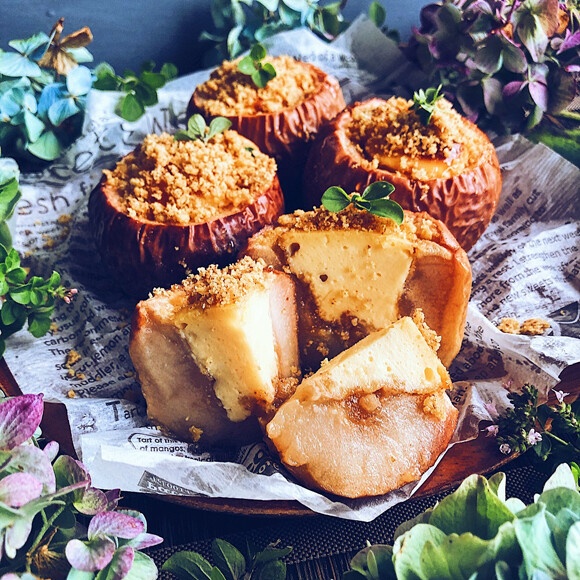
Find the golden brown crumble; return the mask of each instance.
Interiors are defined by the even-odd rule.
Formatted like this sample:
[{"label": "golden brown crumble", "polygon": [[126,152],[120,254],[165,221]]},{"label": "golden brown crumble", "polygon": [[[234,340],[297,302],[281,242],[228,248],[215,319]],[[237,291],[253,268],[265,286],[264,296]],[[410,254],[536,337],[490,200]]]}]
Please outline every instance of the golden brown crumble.
[{"label": "golden brown crumble", "polygon": [[423,409],[425,413],[430,414],[434,416],[438,419],[442,421],[447,417],[447,411],[446,400],[439,392],[435,392],[426,396],[423,401]]},{"label": "golden brown crumble", "polygon": [[65,361],[65,368],[69,368],[77,362],[82,358],[80,354],[76,351],[72,350],[67,353]]},{"label": "golden brown crumble", "polygon": [[412,312],[411,317],[423,336],[423,337],[431,349],[436,353],[439,349],[441,341],[441,337],[426,324],[423,309],[417,308]]},{"label": "golden brown crumble", "polygon": [[508,317],[501,320],[497,326],[500,331],[511,334],[528,335],[532,336],[535,335],[542,335],[550,326],[549,322],[540,318],[533,318],[527,319],[520,323],[517,319]]},{"label": "golden brown crumble", "polygon": [[115,187],[124,210],[129,216],[143,218],[151,221],[184,225],[207,222],[223,215],[228,215],[249,204],[270,186],[276,173],[276,164],[274,159],[260,152],[254,143],[231,129],[214,137],[207,144],[201,140],[179,141],[167,133],[146,135],[141,146],[120,161],[113,171],[104,170],[107,187]]},{"label": "golden brown crumble", "polygon": [[532,318],[524,321],[520,328],[520,334],[527,335],[542,335],[550,327],[550,323],[544,319],[538,318]]},{"label": "golden brown crumble", "polygon": [[247,256],[230,265],[222,268],[214,264],[198,269],[198,273],[190,276],[183,281],[181,285],[175,285],[170,290],[156,289],[153,294],[170,297],[175,291],[181,291],[186,295],[189,303],[198,305],[202,308],[218,305],[233,304],[241,298],[259,288],[266,288],[269,277],[273,276],[272,268],[266,265],[263,260],[254,260]]},{"label": "golden brown crumble", "polygon": [[220,115],[230,116],[243,114],[248,115],[273,113],[296,107],[317,90],[318,86],[313,68],[288,56],[268,57],[264,61],[272,63],[278,75],[270,80],[264,88],[257,88],[249,76],[238,71],[238,61],[224,61],[211,75],[208,81],[197,87],[196,94],[204,100],[204,106],[213,116]]},{"label": "golden brown crumble", "polygon": [[493,147],[485,135],[473,127],[458,113],[454,110],[450,102],[444,99],[439,101],[429,124],[424,125],[412,107],[414,102],[400,97],[393,97],[387,100],[372,100],[354,107],[352,111],[352,120],[347,130],[347,136],[370,165],[376,168],[381,165],[408,175],[418,180],[426,180],[436,177],[448,177],[460,174],[478,165],[492,154]]}]

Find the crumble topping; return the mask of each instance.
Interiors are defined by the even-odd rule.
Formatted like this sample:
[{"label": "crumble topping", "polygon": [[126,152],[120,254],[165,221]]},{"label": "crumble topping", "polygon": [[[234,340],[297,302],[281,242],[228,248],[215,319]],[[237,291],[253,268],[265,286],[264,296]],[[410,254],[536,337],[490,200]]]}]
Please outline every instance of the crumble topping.
[{"label": "crumble topping", "polygon": [[267,282],[272,274],[272,268],[266,265],[263,260],[254,260],[248,256],[222,269],[214,264],[198,269],[197,274],[189,276],[180,284],[175,286],[168,290],[162,289],[156,289],[153,294],[171,297],[176,291],[186,296],[189,303],[198,305],[202,308],[218,305],[234,304],[241,298],[254,291],[258,288],[266,288]]},{"label": "crumble topping", "polygon": [[239,115],[266,114],[278,112],[295,107],[316,92],[318,85],[315,71],[312,67],[289,56],[267,57],[264,61],[271,63],[278,74],[262,88],[256,87],[250,77],[238,71],[238,60],[226,61],[211,74],[210,79],[196,88],[196,95],[204,100],[204,107],[213,115]]},{"label": "crumble topping", "polygon": [[382,166],[408,174],[419,180],[426,180],[436,177],[446,177],[460,174],[478,165],[491,154],[493,148],[486,135],[474,127],[454,109],[449,101],[442,99],[438,102],[429,124],[423,125],[413,107],[413,101],[398,97],[393,97],[387,100],[375,100],[353,107],[351,122],[347,129],[347,135],[362,156],[375,168]]},{"label": "crumble topping", "polygon": [[105,170],[106,186],[116,188],[123,209],[130,217],[146,219],[157,222],[184,225],[207,222],[223,215],[228,215],[249,204],[270,186],[276,174],[276,164],[274,159],[260,152],[254,143],[231,129],[213,137],[207,144],[200,140],[190,141],[179,141],[167,133],[147,135],[138,149],[121,159],[113,171]]}]

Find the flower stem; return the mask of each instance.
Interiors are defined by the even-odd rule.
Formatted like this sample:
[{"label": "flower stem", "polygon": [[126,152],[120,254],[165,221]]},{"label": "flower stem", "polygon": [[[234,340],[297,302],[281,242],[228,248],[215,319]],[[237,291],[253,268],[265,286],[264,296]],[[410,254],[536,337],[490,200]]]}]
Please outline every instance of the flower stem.
[{"label": "flower stem", "polygon": [[36,550],[41,543],[44,537],[50,528],[56,520],[62,513],[66,507],[66,504],[59,507],[52,515],[50,518],[47,518],[43,509],[42,514],[44,523],[37,535],[34,541],[27,552],[27,569],[28,567],[33,555]]}]

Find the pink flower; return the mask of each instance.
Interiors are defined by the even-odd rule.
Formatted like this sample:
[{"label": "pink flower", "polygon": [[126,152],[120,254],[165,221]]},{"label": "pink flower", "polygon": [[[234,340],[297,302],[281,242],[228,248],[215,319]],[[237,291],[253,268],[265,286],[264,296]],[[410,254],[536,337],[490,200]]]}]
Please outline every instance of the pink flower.
[{"label": "pink flower", "polygon": [[496,437],[498,434],[499,429],[498,425],[491,425],[485,428],[486,437]]},{"label": "pink flower", "polygon": [[527,440],[529,444],[533,446],[540,442],[542,440],[542,436],[541,434],[537,432],[532,428],[529,432],[527,436]]}]

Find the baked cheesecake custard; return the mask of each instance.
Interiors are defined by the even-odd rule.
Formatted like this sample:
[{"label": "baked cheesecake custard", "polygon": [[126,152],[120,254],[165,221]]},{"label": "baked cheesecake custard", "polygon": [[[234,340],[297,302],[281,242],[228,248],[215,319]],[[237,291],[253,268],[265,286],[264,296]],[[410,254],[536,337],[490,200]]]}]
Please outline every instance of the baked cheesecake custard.
[{"label": "baked cheesecake custard", "polygon": [[202,444],[239,443],[263,435],[289,470],[308,486],[351,498],[385,493],[419,477],[446,447],[455,428],[458,415],[446,393],[451,383],[446,368],[460,348],[472,276],[465,253],[443,224],[426,214],[405,213],[403,225],[351,207],[336,214],[321,208],[286,215],[248,240],[246,255],[223,269],[213,264],[168,289],[159,289],[137,305],[131,329],[130,352],[152,421],[181,438]]},{"label": "baked cheesecake custard", "polygon": [[415,109],[413,101],[398,97],[387,99],[373,98],[349,106],[322,129],[311,149],[305,171],[304,185],[305,197],[309,205],[316,205],[327,188],[338,183],[348,191],[361,191],[373,181],[388,181],[396,187],[391,198],[405,208],[414,211],[427,211],[435,218],[444,222],[465,250],[469,250],[482,234],[494,214],[501,191],[502,181],[500,168],[493,144],[479,128],[455,111],[450,102],[443,98],[437,102],[429,123],[425,124]]},{"label": "baked cheesecake custard", "polygon": [[405,212],[403,224],[356,209],[353,205],[338,213],[333,213],[322,207],[309,211],[300,210],[281,216],[274,225],[268,226],[250,238],[244,252],[256,259],[261,259],[275,268],[290,273],[296,278],[300,313],[300,337],[301,363],[304,369],[316,370],[323,359],[333,357],[371,332],[382,328],[419,308],[423,310],[427,324],[441,337],[440,358],[447,367],[459,351],[463,335],[471,286],[471,268],[466,254],[444,224],[423,212]]},{"label": "baked cheesecake custard", "polygon": [[227,61],[213,71],[208,81],[198,86],[193,93],[188,109],[189,113],[199,113],[207,117],[219,115],[228,118],[232,123],[232,127],[256,143],[261,150],[270,155],[274,156],[282,169],[291,168],[304,163],[309,144],[323,123],[332,118],[346,106],[338,81],[314,65],[286,56],[269,56],[264,60],[275,68],[276,74],[263,88],[257,87],[249,76],[238,70],[239,60]]},{"label": "baked cheesecake custard", "polygon": [[102,178],[91,194],[89,202],[90,224],[104,263],[123,289],[131,295],[143,297],[156,286],[166,287],[183,279],[187,274],[211,263],[223,265],[232,262],[248,237],[283,213],[284,203],[275,160],[264,153],[251,141],[230,129],[209,139],[179,140],[167,133],[147,135],[141,145],[118,162],[113,170],[104,170]]}]

